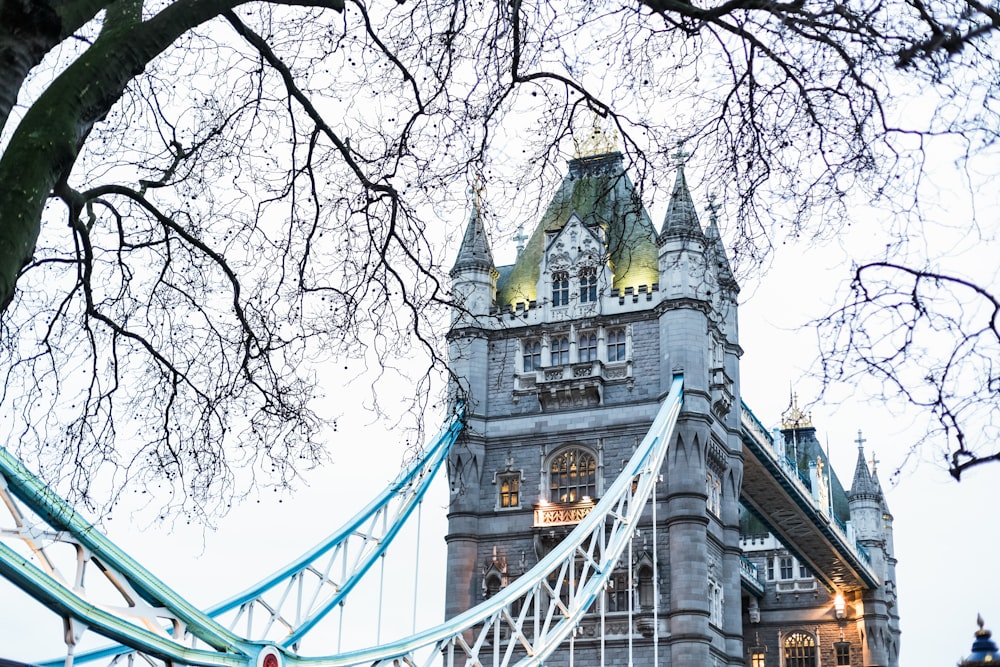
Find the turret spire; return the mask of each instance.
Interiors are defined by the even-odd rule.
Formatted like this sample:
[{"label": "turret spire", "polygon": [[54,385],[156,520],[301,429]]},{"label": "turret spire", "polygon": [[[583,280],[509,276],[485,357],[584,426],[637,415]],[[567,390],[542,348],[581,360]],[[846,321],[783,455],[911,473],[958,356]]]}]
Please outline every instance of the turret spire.
[{"label": "turret spire", "polygon": [[454,265],[450,272],[453,277],[457,272],[467,269],[480,269],[489,271],[494,269],[494,262],[482,217],[482,194],[484,190],[481,179],[477,177],[476,182],[469,192],[472,203],[472,209],[462,242]]},{"label": "turret spire", "polygon": [[865,496],[878,496],[879,490],[869,470],[868,464],[865,459],[864,444],[867,440],[863,438],[860,428],[856,442],[858,445],[858,457],[854,476],[850,492],[848,497]]},{"label": "turret spire", "polygon": [[669,236],[680,236],[704,239],[704,234],[698,220],[696,209],[687,184],[684,169],[685,162],[689,155],[681,148],[672,156],[677,162],[677,173],[675,183],[661,233],[661,238]]},{"label": "turret spire", "polygon": [[707,207],[709,214],[709,223],[705,230],[705,236],[709,244],[709,249],[712,254],[714,263],[720,283],[727,287],[739,289],[730,265],[718,226],[718,212],[719,208],[714,192],[709,197],[709,203]]}]

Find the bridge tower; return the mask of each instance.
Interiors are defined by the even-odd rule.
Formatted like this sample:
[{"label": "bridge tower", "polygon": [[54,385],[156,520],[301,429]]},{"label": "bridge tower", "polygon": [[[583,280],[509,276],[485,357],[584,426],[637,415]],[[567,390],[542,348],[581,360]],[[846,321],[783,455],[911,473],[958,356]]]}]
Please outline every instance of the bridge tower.
[{"label": "bridge tower", "polygon": [[[599,608],[583,620],[574,640],[574,664],[597,664],[597,648],[603,641],[606,664],[636,663],[670,665],[743,665],[738,495],[743,471],[739,418],[739,348],[736,303],[738,289],[721,243],[714,205],[703,229],[687,186],[681,154],[668,211],[660,229],[655,228],[612,142],[597,130],[571,161],[563,181],[512,265],[495,267],[476,200],[451,277],[457,302],[448,339],[455,396],[467,400],[467,429],[451,453],[446,612],[452,616],[499,592],[536,563],[583,518],[616,476],[649,427],[675,372],[684,373],[686,399],[656,493],[655,526],[652,507],[646,511],[629,556],[621,558],[605,596],[602,633]],[[554,662],[569,662],[568,648]]]},{"label": "bridge tower", "polygon": [[870,468],[864,457],[863,440],[859,431],[858,440],[858,458],[851,488],[848,494],[851,517],[857,541],[870,556],[872,565],[883,583],[880,587],[858,594],[856,604],[858,633],[863,639],[864,665],[897,665],[900,634],[898,609],[896,605],[896,563],[892,532],[892,517],[877,475],[877,462],[873,455]]}]

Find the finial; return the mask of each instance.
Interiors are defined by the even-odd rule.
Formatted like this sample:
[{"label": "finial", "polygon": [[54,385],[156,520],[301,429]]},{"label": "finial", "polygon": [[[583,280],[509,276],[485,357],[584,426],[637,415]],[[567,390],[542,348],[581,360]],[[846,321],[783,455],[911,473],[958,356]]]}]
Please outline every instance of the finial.
[{"label": "finial", "polygon": [[782,415],[782,429],[794,429],[812,427],[811,413],[803,413],[799,408],[797,402],[797,393],[792,393],[791,407]]},{"label": "finial", "polygon": [[678,142],[677,149],[670,157],[675,160],[675,166],[679,168],[684,167],[691,154],[684,149],[683,142]]},{"label": "finial", "polygon": [[992,633],[984,627],[984,622],[980,614],[977,614],[977,619],[978,629],[975,633],[976,638],[972,646],[972,652],[966,659],[959,663],[960,667],[983,667],[988,664],[991,665],[1000,664],[1000,651],[995,643],[992,639]]},{"label": "finial", "polygon": [[582,139],[574,138],[574,158],[582,158],[611,153],[617,151],[618,135],[617,130],[612,129],[610,134],[606,133],[600,125],[600,116],[595,110],[592,128]]},{"label": "finial", "polygon": [[715,193],[711,192],[709,195],[709,202],[706,209],[709,212],[710,222],[717,223],[717,215],[720,208],[717,202]]},{"label": "finial", "polygon": [[475,208],[477,213],[481,210],[483,195],[485,192],[485,186],[483,178],[481,174],[477,172],[467,192],[471,202]]},{"label": "finial", "polygon": [[524,242],[529,238],[524,232],[524,225],[520,224],[518,227],[517,234],[512,238],[517,244],[517,254],[519,255],[523,250],[525,246]]},{"label": "finial", "polygon": [[877,465],[879,462],[876,457],[874,450],[870,460],[870,468],[873,475],[877,472]]},{"label": "finial", "polygon": [[858,445],[859,450],[863,450],[863,444],[868,441],[862,437],[862,433],[861,429],[858,429],[858,436],[855,441]]}]

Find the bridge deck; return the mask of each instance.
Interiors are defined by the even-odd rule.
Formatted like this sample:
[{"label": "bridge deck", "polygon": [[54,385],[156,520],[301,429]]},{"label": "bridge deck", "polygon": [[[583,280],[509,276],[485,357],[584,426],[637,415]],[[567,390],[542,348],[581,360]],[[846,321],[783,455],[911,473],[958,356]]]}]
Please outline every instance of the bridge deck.
[{"label": "bridge deck", "polygon": [[810,491],[800,479],[781,464],[770,436],[746,406],[741,405],[741,420],[744,449],[744,472],[742,490],[742,502],[757,515],[786,546],[793,545],[796,555],[830,591],[846,591],[876,588],[880,583],[863,550],[851,542],[834,517],[817,503]]}]

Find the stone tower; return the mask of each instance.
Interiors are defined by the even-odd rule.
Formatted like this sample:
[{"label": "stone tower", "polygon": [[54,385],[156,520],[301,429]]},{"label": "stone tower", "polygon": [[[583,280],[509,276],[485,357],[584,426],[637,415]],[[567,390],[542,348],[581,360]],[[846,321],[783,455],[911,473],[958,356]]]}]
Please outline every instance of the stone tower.
[{"label": "stone tower", "polygon": [[858,438],[858,456],[853,483],[848,494],[853,528],[858,544],[864,548],[871,559],[871,564],[884,584],[880,588],[863,593],[856,603],[858,631],[863,638],[864,665],[897,665],[900,634],[898,609],[896,605],[896,560],[893,547],[892,520],[878,476],[874,456],[870,468],[864,457],[863,440],[859,431]]},{"label": "stone tower", "polygon": [[[702,228],[680,163],[666,217],[657,231],[627,174],[620,153],[600,136],[569,162],[567,174],[512,266],[495,266],[476,201],[451,275],[457,303],[448,340],[454,392],[467,401],[467,428],[451,454],[446,613],[452,616],[495,594],[530,568],[573,528],[615,478],[650,425],[676,371],[685,374],[685,401],[656,492],[657,526],[648,510],[629,562],[620,562],[606,593],[607,624],[604,638],[607,664],[624,664],[628,650],[640,664],[651,664],[655,639],[661,665],[743,665],[739,491],[743,467],[739,414],[739,348],[736,303],[738,289],[721,243],[714,206]],[[585,619],[576,636],[576,657],[599,642],[595,619]]]}]

